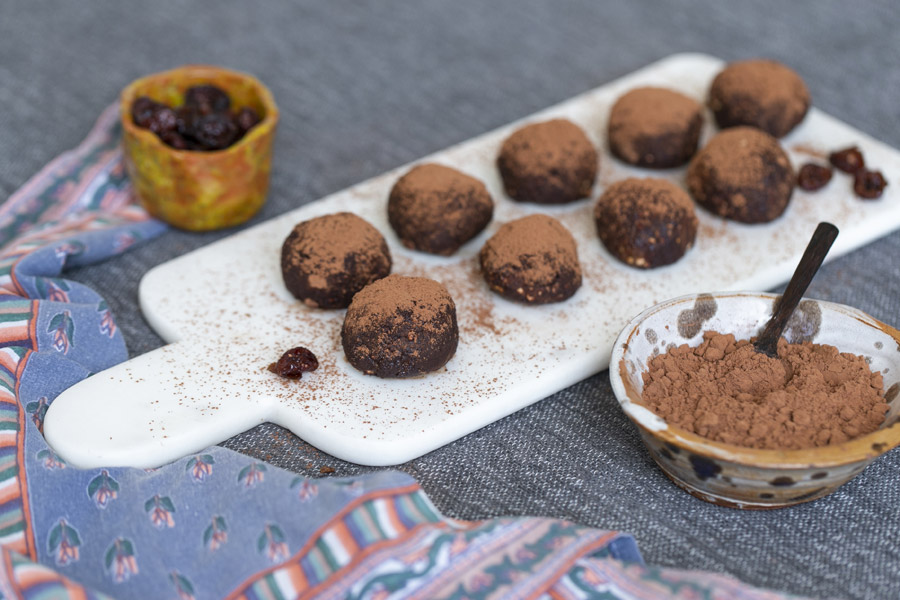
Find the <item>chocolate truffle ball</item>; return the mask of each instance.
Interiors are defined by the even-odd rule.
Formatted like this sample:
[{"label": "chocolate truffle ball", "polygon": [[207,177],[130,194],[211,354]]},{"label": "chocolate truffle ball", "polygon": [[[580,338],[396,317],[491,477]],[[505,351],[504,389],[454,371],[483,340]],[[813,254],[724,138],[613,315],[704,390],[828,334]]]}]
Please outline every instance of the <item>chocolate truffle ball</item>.
[{"label": "chocolate truffle ball", "polygon": [[460,246],[480,233],[491,220],[493,212],[493,200],[482,182],[455,169],[437,164],[424,164],[415,167],[399,179],[392,188],[388,203],[389,222],[404,245],[409,248],[440,255],[452,255]]},{"label": "chocolate truffle ball", "polygon": [[776,61],[759,59],[731,63],[715,77],[710,89],[708,103],[720,127],[724,128],[743,125],[756,127],[778,138],[783,137],[803,120],[811,104],[810,94],[803,80],[796,72]]},{"label": "chocolate truffle ball", "polygon": [[598,170],[598,158],[596,149],[580,128],[568,120],[558,119],[526,126],[518,130],[505,140],[498,156],[497,162],[507,195],[517,201],[545,204],[562,204],[586,197],[590,194]]},{"label": "chocolate truffle ball", "polygon": [[667,180],[652,178],[640,179],[631,178],[612,184],[597,201],[594,213],[599,237],[611,254],[628,265],[640,268],[652,268],[670,264],[680,259],[693,244],[697,233],[698,222],[691,199],[684,190]]},{"label": "chocolate truffle ball", "polygon": [[368,285],[354,297],[347,311],[341,332],[343,349],[350,364],[362,372],[384,378],[401,378],[412,377],[437,370],[448,362],[455,352],[458,344],[458,329],[455,305],[445,286],[431,279],[401,276],[394,274]]},{"label": "chocolate truffle ball", "polygon": [[687,176],[688,191],[699,204],[711,212],[729,219],[746,223],[762,223],[774,220],[785,211],[793,191],[794,177],[790,161],[776,139],[761,130],[749,127],[736,127],[719,132],[694,158],[689,165]]},{"label": "chocolate truffle ball", "polygon": [[312,307],[329,308],[340,308],[347,307],[356,293],[371,282],[384,277],[390,273],[392,261],[385,239],[371,224],[354,214],[343,212],[315,218],[299,223],[291,232],[282,245],[281,264],[282,276],[287,289],[297,298]]},{"label": "chocolate truffle ball", "polygon": [[702,124],[702,106],[695,100],[668,89],[651,87],[633,89],[618,99],[611,110],[608,126],[608,139],[612,154],[626,163],[648,168],[668,168],[680,166],[688,161],[696,152]]},{"label": "chocolate truffle ball", "polygon": [[569,231],[557,220],[549,216],[536,214],[521,218],[505,224],[485,243],[480,253],[480,262],[483,275],[490,289],[507,298],[529,304],[543,304],[561,301],[571,297],[582,284],[582,274],[575,241]]}]

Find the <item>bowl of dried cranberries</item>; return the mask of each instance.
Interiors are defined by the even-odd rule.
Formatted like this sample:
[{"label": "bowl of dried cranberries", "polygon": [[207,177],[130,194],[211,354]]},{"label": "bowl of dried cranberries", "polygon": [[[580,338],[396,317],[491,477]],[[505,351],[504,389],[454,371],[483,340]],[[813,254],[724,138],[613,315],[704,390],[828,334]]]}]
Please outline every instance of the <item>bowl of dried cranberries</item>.
[{"label": "bowl of dried cranberries", "polygon": [[152,215],[179,228],[196,231],[219,229],[240,224],[254,215],[264,204],[268,189],[273,140],[278,118],[278,111],[271,93],[260,81],[250,75],[214,66],[188,65],[135,80],[122,91],[120,102],[126,167],[140,201]]}]

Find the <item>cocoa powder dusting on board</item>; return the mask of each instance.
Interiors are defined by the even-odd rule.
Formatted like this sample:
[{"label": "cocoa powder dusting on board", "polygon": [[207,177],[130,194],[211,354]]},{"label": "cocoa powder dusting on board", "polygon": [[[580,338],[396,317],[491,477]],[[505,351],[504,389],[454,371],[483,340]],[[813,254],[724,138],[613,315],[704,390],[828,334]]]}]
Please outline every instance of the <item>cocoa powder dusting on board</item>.
[{"label": "cocoa powder dusting on board", "polygon": [[715,441],[758,449],[794,450],[841,443],[876,430],[883,422],[888,408],[883,395],[883,381],[880,372],[872,373],[863,357],[840,352],[833,346],[808,343],[789,344],[782,338],[778,345],[778,358],[774,359],[755,351],[748,340],[735,341],[734,336],[707,331],[702,344],[694,349],[684,344],[652,359],[643,375],[642,401],[669,423]]}]

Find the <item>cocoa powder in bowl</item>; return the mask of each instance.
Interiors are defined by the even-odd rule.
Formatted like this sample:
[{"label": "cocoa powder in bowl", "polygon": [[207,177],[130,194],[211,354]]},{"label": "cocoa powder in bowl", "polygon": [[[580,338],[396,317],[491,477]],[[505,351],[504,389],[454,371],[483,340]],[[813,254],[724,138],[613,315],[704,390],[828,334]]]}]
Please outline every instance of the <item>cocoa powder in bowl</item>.
[{"label": "cocoa powder in bowl", "polygon": [[651,359],[643,376],[642,402],[670,424],[714,441],[758,449],[796,450],[841,443],[875,431],[883,422],[889,406],[884,401],[882,374],[871,372],[864,358],[840,351],[833,346],[808,343],[792,344],[780,339],[777,359],[755,352],[749,340],[736,341],[732,334],[706,332],[702,343],[696,349],[683,344]]}]

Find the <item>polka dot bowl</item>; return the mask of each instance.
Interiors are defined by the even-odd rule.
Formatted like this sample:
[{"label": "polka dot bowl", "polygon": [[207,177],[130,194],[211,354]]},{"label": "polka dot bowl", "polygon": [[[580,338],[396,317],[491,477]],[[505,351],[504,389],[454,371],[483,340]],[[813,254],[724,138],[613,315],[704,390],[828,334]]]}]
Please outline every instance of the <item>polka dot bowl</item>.
[{"label": "polka dot bowl", "polygon": [[745,509],[777,508],[814,500],[829,494],[861,472],[868,464],[900,443],[900,332],[853,308],[817,300],[803,300],[786,328],[785,339],[796,344],[803,341],[833,345],[838,349],[865,357],[872,370],[882,372],[889,411],[879,430],[843,443],[801,450],[759,450],[712,441],[669,424],[641,404],[642,376],[650,359],[675,345],[699,346],[706,330],[734,334],[737,339],[748,339],[758,334],[768,319],[778,295],[753,292],[724,292],[683,296],[653,306],[631,320],[614,344],[610,366],[611,384],[621,407],[637,427],[652,458],[674,483],[700,499],[724,506]]}]

